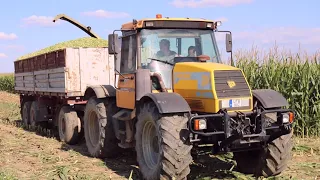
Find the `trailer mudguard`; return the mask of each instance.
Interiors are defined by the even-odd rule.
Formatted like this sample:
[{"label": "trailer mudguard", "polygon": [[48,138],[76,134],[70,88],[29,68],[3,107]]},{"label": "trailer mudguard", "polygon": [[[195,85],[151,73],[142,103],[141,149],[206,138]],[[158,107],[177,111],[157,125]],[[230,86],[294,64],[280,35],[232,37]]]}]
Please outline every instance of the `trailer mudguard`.
[{"label": "trailer mudguard", "polygon": [[188,104],[184,98],[180,95],[176,93],[148,93],[142,97],[138,103],[138,107],[139,106],[148,101],[153,101],[157,107],[159,111],[159,113],[163,114],[168,113],[175,113],[186,112],[190,112],[191,110]]},{"label": "trailer mudguard", "polygon": [[275,108],[284,106],[288,106],[289,105],[287,101],[284,96],[280,93],[274,90],[270,89],[258,89],[256,90],[252,90],[252,93],[255,98],[261,103],[264,108]]},{"label": "trailer mudguard", "polygon": [[117,96],[116,95],[116,88],[111,85],[94,85],[96,86],[91,86],[87,87],[86,92],[85,90],[84,100],[88,100],[90,97],[95,96],[98,98],[113,97]]}]

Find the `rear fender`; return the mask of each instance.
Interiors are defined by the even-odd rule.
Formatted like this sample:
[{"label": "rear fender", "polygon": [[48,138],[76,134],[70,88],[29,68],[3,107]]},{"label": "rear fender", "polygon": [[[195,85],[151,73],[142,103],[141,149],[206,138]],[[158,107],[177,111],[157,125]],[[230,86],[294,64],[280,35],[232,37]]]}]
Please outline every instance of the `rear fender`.
[{"label": "rear fender", "polygon": [[111,85],[97,85],[95,86],[91,86],[87,87],[86,92],[85,90],[84,100],[88,100],[90,97],[95,96],[98,98],[113,97],[117,96],[116,95],[116,88]]},{"label": "rear fender", "polygon": [[253,97],[254,97],[260,102],[263,107],[267,109],[272,108],[276,108],[285,106],[286,107],[289,105],[285,97],[280,93],[274,90],[270,89],[259,89],[255,90],[252,90]]}]

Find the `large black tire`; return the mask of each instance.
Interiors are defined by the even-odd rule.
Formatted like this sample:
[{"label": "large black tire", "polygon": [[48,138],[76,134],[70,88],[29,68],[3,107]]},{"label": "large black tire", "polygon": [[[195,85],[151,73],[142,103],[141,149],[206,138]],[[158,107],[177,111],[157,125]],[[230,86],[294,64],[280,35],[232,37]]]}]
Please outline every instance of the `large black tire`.
[{"label": "large black tire", "polygon": [[248,174],[253,174],[257,176],[262,176],[267,177],[279,175],[282,172],[287,168],[288,161],[291,159],[291,151],[293,146],[292,137],[292,131],[290,134],[284,135],[280,137],[269,143],[267,147],[263,149],[258,151],[254,151],[240,152],[234,153],[234,158],[237,163],[237,167],[240,172]]},{"label": "large black tire", "polygon": [[101,158],[110,157],[117,153],[114,148],[116,143],[110,139],[114,140],[115,134],[110,130],[113,127],[108,125],[110,123],[109,118],[107,114],[111,116],[111,114],[107,112],[108,100],[104,99],[99,99],[95,97],[91,97],[86,105],[84,117],[84,131],[87,149],[92,157],[97,157]]},{"label": "large black tire", "polygon": [[105,133],[105,146],[108,147],[104,149],[104,157],[110,158],[114,158],[118,157],[118,155],[122,153],[124,149],[119,147],[118,145],[119,141],[116,136],[114,130],[112,119],[112,116],[118,112],[119,110],[120,109],[116,106],[116,102],[114,99],[110,99],[108,100],[107,121]]},{"label": "large black tire", "polygon": [[59,137],[60,141],[64,142],[70,145],[73,145],[78,143],[80,135],[81,129],[81,123],[79,118],[77,115],[76,111],[75,111],[69,106],[63,106],[60,110],[58,120],[58,127]]},{"label": "large black tire", "polygon": [[138,115],[138,121],[136,124],[136,132],[135,136],[136,144],[137,159],[140,171],[144,179],[150,180],[167,179],[175,178],[176,180],[183,179],[187,179],[187,177],[190,172],[190,164],[193,162],[191,154],[192,145],[186,141],[188,140],[189,132],[187,126],[188,117],[175,115],[173,116],[161,116],[153,102],[142,105],[142,106]]},{"label": "large black tire", "polygon": [[27,101],[23,103],[22,108],[22,115],[21,113],[22,121],[23,124],[26,128],[30,123],[30,113],[31,103],[33,102]]},{"label": "large black tire", "polygon": [[37,101],[32,101],[30,109],[30,122],[29,122],[31,127],[34,128],[39,125],[39,106]]}]

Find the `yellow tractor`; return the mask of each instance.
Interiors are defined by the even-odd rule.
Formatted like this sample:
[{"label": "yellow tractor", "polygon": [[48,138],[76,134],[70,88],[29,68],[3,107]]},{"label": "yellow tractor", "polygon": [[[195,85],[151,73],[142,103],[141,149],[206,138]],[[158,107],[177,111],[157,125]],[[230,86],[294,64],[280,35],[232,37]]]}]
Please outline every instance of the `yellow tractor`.
[{"label": "yellow tractor", "polygon": [[[99,88],[88,88],[84,98],[87,102],[84,112],[84,131],[89,151],[92,156],[101,157],[116,156],[121,149],[135,148],[140,171],[144,179],[186,179],[190,171],[190,165],[193,161],[192,150],[201,149],[203,145],[209,145],[212,153],[233,152],[235,161],[240,172],[253,174],[267,177],[279,174],[286,169],[292,147],[292,124],[294,120],[294,111],[287,109],[288,104],[286,99],[279,93],[270,89],[264,89],[252,90],[242,70],[233,66],[223,64],[220,58],[216,40],[216,33],[226,33],[226,51],[232,53],[232,41],[231,32],[217,30],[221,22],[203,19],[162,17],[159,13],[155,18],[136,20],[122,25],[121,30],[116,30],[108,36],[108,53],[115,58],[116,84],[103,85]],[[89,34],[90,30],[82,27]],[[96,123],[89,127],[89,122]],[[122,32],[120,36],[114,32]]]}]

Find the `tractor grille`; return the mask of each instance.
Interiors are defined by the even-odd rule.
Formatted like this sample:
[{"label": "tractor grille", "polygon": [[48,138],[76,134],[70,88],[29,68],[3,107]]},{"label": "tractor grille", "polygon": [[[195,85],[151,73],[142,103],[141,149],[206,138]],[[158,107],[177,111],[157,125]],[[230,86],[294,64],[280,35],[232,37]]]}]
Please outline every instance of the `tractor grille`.
[{"label": "tractor grille", "polygon": [[[245,79],[241,71],[239,70],[217,70],[219,71],[214,71],[214,73],[215,87],[218,99],[222,98],[226,98],[245,97],[249,97],[250,95],[250,91]],[[235,82],[235,86],[231,88],[229,86],[227,82],[229,81],[233,81]]]}]

